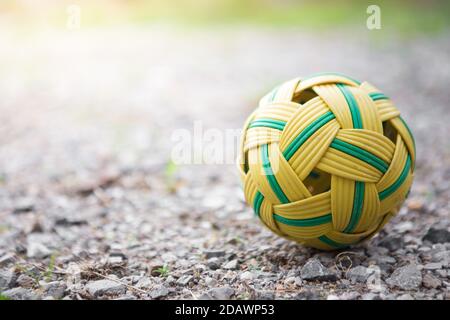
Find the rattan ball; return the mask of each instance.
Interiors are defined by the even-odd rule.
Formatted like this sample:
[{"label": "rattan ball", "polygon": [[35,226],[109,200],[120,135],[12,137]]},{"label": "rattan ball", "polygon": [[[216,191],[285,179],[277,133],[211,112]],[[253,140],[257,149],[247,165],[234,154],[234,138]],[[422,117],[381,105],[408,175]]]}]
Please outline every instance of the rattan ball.
[{"label": "rattan ball", "polygon": [[238,165],[246,200],[264,225],[277,234],[310,247],[328,250],[344,248],[371,238],[398,212],[409,192],[414,177],[415,145],[412,133],[391,100],[373,85],[336,73],[323,73],[304,78],[297,78],[283,83],[261,99],[258,107],[249,117],[244,126],[238,160]]}]

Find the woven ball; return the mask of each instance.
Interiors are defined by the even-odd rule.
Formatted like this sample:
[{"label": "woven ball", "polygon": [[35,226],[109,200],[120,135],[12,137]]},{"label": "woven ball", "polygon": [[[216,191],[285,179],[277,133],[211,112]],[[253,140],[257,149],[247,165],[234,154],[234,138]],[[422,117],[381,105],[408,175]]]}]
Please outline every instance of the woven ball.
[{"label": "woven ball", "polygon": [[415,156],[415,143],[411,132],[391,100],[378,89],[366,82],[360,82],[346,76],[334,73],[323,73],[304,78],[297,78],[283,83],[261,99],[258,107],[249,117],[244,127],[238,162],[246,200],[254,209],[255,213],[268,228],[279,235],[311,247],[327,250],[342,248],[358,243],[373,236],[397,213],[408,193],[413,180]]}]

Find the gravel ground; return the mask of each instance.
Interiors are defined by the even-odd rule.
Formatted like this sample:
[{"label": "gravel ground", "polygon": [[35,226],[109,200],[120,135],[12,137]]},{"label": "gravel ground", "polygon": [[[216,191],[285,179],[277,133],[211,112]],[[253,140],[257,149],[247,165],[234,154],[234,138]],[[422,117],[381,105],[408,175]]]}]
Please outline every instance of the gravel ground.
[{"label": "gravel ground", "polygon": [[[184,31],[155,28],[82,31],[49,31],[45,34],[17,35],[1,29],[2,47],[0,54],[0,216],[0,298],[33,299],[450,299],[450,224],[449,220],[450,158],[449,121],[450,43],[445,35],[428,38],[378,40],[340,32],[314,34],[296,30],[236,30]],[[234,165],[170,165],[174,130],[182,128],[193,131],[194,122],[205,128],[238,129],[261,95],[278,83],[290,78],[323,70],[338,71],[372,82],[392,97],[415,133],[418,151],[417,174],[411,194],[401,211],[376,238],[367,243],[342,251],[323,253],[276,237],[262,227],[245,204]],[[224,151],[233,158],[235,146],[229,142]]]}]

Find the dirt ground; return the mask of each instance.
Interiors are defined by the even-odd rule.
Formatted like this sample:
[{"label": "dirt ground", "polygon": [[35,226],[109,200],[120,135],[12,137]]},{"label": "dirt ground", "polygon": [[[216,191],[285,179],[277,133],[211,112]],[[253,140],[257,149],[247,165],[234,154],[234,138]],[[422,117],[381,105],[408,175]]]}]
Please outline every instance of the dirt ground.
[{"label": "dirt ground", "polygon": [[[205,299],[449,299],[450,207],[450,97],[447,90],[450,79],[450,43],[445,35],[410,39],[393,38],[385,41],[337,32],[313,33],[297,30],[214,29],[202,31],[152,27],[88,31],[63,31],[19,36],[1,29],[0,72],[0,296],[16,299]],[[415,134],[417,145],[417,172],[411,194],[399,214],[371,242],[340,252],[324,253],[281,239],[265,230],[245,204],[234,165],[170,165],[174,131],[181,128],[192,131],[196,122],[207,128],[238,130],[263,94],[282,81],[320,71],[337,71],[374,84],[392,98]],[[369,285],[367,281],[372,269],[378,277],[377,287]],[[309,278],[305,276],[311,264],[321,271]],[[234,145],[227,145],[226,154],[235,152]]]}]

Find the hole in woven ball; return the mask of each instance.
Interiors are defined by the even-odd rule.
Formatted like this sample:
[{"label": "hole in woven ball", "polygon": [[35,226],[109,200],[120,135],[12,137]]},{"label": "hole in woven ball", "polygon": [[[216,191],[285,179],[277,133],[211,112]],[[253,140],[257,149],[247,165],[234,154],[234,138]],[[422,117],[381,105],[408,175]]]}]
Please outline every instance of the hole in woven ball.
[{"label": "hole in woven ball", "polygon": [[313,90],[309,89],[301,92],[294,97],[294,101],[298,103],[303,104],[317,96],[317,95]]},{"label": "hole in woven ball", "polygon": [[397,133],[397,132],[396,128],[392,125],[390,121],[386,121],[384,122],[383,123],[383,134],[388,138],[394,143],[396,143]]},{"label": "hole in woven ball", "polygon": [[245,152],[244,158],[243,169],[245,174],[247,174],[249,169],[248,160],[248,152]]},{"label": "hole in woven ball", "polygon": [[330,190],[331,182],[331,175],[327,173],[316,168],[315,168],[304,181],[305,186],[306,186],[313,196],[327,191]]}]

